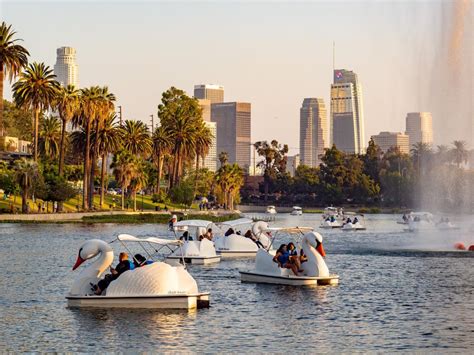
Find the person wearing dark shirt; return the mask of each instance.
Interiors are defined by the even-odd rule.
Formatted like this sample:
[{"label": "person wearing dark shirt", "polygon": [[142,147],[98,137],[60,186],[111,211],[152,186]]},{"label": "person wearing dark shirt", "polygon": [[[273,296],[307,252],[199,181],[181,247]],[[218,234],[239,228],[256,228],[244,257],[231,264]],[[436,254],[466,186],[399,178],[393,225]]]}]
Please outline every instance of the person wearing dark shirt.
[{"label": "person wearing dark shirt", "polygon": [[111,282],[115,280],[124,272],[130,270],[134,270],[135,266],[128,258],[128,254],[123,252],[119,256],[119,262],[115,268],[110,267],[111,274],[106,275],[105,278],[99,281],[98,284],[93,286],[94,291],[96,295],[101,295],[104,290],[108,287]]}]

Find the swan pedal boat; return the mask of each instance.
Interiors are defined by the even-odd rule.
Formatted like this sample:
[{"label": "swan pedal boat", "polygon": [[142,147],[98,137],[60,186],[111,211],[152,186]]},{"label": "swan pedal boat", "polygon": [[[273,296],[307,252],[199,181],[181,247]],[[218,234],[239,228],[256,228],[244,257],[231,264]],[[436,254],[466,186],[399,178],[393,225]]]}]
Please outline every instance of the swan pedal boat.
[{"label": "swan pedal boat", "polygon": [[[221,235],[214,238],[216,251],[222,258],[239,257],[255,257],[259,248],[257,244],[251,239],[239,234],[235,234],[227,235],[229,236]],[[253,234],[262,244],[266,248],[270,247],[271,241],[269,237],[264,233],[268,228],[268,224],[263,221],[258,221],[254,223],[253,220],[246,218],[241,218],[239,219],[223,222],[218,225],[222,232],[229,228],[236,229],[236,227],[243,225],[251,225],[251,230]]]},{"label": "swan pedal boat", "polygon": [[297,206],[293,206],[293,211],[292,209],[291,215],[298,216],[303,214],[303,211],[301,207]]},{"label": "swan pedal boat", "polygon": [[323,220],[320,225],[319,228],[326,229],[332,229],[341,228],[342,226],[342,225],[339,221],[335,220],[331,222],[329,219],[329,221]]},{"label": "swan pedal boat", "polygon": [[[116,308],[149,308],[172,309],[192,309],[209,307],[209,292],[199,292],[196,282],[183,265],[179,264],[175,265],[157,261],[122,273],[117,279],[111,282],[105,291],[105,295],[95,295],[91,288],[91,284],[95,285],[107,271],[114,258],[113,250],[108,242],[96,239],[86,241],[81,247],[73,270],[77,269],[84,261],[98,256],[94,261],[81,271],[74,281],[70,291],[66,297],[69,307]],[[139,238],[126,234],[121,234],[117,238],[129,253],[133,255],[124,242],[137,243],[146,251],[149,260],[153,260],[147,250],[147,246],[156,252],[164,248],[181,247],[182,242],[178,240],[174,241],[152,237],[146,238]]]},{"label": "swan pedal boat", "polygon": [[341,229],[344,231],[349,231],[366,230],[365,224],[365,219],[363,215],[349,212],[345,212],[347,213],[344,215],[351,216],[353,221],[355,217],[360,217],[360,219],[364,221],[362,224],[360,220],[359,220],[355,223],[351,222],[343,224]]},{"label": "swan pedal boat", "polygon": [[198,240],[198,237],[206,232],[213,224],[213,222],[204,220],[184,220],[174,224],[173,229],[177,239],[176,231],[183,230],[187,231],[189,227],[196,228],[194,240],[184,240],[181,248],[177,248],[173,253],[167,256],[167,260],[182,261],[189,264],[206,265],[220,262],[221,258],[217,253],[213,242],[205,238],[201,241]]},{"label": "swan pedal boat", "polygon": [[290,269],[280,268],[273,260],[274,255],[263,249],[258,250],[254,270],[248,271],[239,271],[241,276],[241,282],[297,286],[322,285],[337,285],[339,282],[339,275],[330,274],[327,266],[323,258],[325,254],[322,244],[322,236],[309,227],[296,227],[294,228],[271,228],[276,232],[291,234],[296,234],[300,236],[301,244],[297,241],[296,245],[300,245],[308,259],[307,261],[301,264],[303,275],[299,276],[294,275]]},{"label": "swan pedal boat", "polygon": [[275,214],[277,213],[276,208],[275,206],[268,206],[266,209],[266,213],[269,214]]}]

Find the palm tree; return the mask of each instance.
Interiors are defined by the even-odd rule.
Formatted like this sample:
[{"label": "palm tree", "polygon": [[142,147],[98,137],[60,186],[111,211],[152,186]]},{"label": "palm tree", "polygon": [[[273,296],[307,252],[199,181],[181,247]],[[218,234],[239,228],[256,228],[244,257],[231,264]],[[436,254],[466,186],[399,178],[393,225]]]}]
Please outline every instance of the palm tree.
[{"label": "palm tree", "polygon": [[73,119],[79,108],[79,99],[80,91],[75,89],[74,85],[69,85],[65,87],[61,86],[59,90],[55,99],[54,105],[57,110],[62,121],[61,139],[60,143],[59,160],[59,176],[63,176],[64,164],[64,160],[66,144],[66,127],[68,122]]},{"label": "palm tree", "polygon": [[34,114],[34,160],[37,161],[38,153],[38,136],[39,116],[41,112],[50,108],[57,93],[59,88],[59,83],[55,80],[55,76],[50,68],[43,63],[35,63],[29,65],[26,69],[20,76],[19,80],[13,84],[13,97],[15,102],[18,107],[22,107],[33,110]]},{"label": "palm tree", "polygon": [[122,129],[123,143],[123,148],[128,151],[132,154],[136,156],[140,156],[145,158],[151,153],[152,149],[152,140],[150,136],[148,128],[142,121],[138,121],[126,120],[121,128]]},{"label": "palm tree", "polygon": [[436,157],[439,162],[443,164],[447,162],[448,160],[449,150],[448,146],[444,145],[438,145],[437,148],[436,153]]},{"label": "palm tree", "polygon": [[6,73],[10,82],[27,66],[29,53],[24,47],[15,43],[22,40],[14,38],[16,32],[11,27],[4,22],[0,25],[0,136],[4,136],[3,113],[3,94],[4,90],[3,87],[5,75]]},{"label": "palm tree", "polygon": [[79,113],[73,117],[73,127],[82,126],[84,130],[85,141],[83,153],[84,157],[83,198],[83,209],[86,210],[92,206],[89,202],[89,195],[88,193],[89,189],[90,163],[91,149],[90,139],[92,123],[97,117],[99,109],[99,99],[100,101],[99,92],[100,88],[96,86],[88,88],[81,89],[79,104]]},{"label": "palm tree", "polygon": [[[97,108],[97,115],[95,121],[95,132],[100,131],[105,121],[114,111],[114,101],[116,100],[115,95],[108,91],[108,87],[104,86],[98,88]],[[99,139],[92,139],[93,144],[92,155],[92,159],[90,171],[89,188],[89,193],[88,198],[89,206],[93,206],[93,197],[95,174],[95,169],[99,155]]]},{"label": "palm tree", "polygon": [[122,144],[121,131],[118,126],[116,122],[116,117],[114,114],[110,114],[108,118],[104,121],[99,130],[97,138],[96,136],[95,138],[96,132],[93,132],[92,136],[94,141],[98,140],[98,150],[102,161],[101,168],[101,184],[100,205],[101,209],[103,207],[104,197],[105,188],[106,188],[105,180],[107,164],[107,155],[114,152],[118,151]]},{"label": "palm tree", "polygon": [[221,166],[221,167],[227,164],[228,162],[228,153],[224,151],[222,151],[221,153],[220,151],[218,158],[220,162]]},{"label": "palm tree", "polygon": [[414,144],[412,150],[411,148],[411,152],[413,160],[413,164],[418,167],[418,172],[420,173],[421,172],[421,168],[426,166],[425,165],[430,161],[432,155],[432,151],[431,146],[427,143],[417,142],[419,143]]},{"label": "palm tree", "polygon": [[231,165],[227,164],[223,165],[216,173],[216,182],[221,192],[223,197],[224,203],[228,209],[233,209],[234,205],[233,203],[235,198],[244,182],[243,175],[243,170],[238,166],[239,165],[235,163]]},{"label": "palm tree", "polygon": [[42,121],[40,134],[39,148],[42,153],[45,157],[49,157],[55,159],[58,155],[60,151],[61,131],[61,124],[58,118],[54,116],[50,116],[49,118],[46,118]]},{"label": "palm tree", "polygon": [[200,157],[203,161],[207,155],[212,145],[213,135],[210,129],[202,122],[197,131],[196,134],[197,135],[195,144],[196,168],[195,181],[194,190],[195,194],[197,189],[197,184],[199,176],[199,163]]},{"label": "palm tree", "polygon": [[159,195],[164,160],[166,156],[170,154],[172,145],[172,142],[165,129],[161,126],[155,130],[152,137],[153,145],[153,159],[155,163],[157,171],[157,189],[156,191]]},{"label": "palm tree", "polygon": [[462,163],[467,163],[467,162],[469,158],[469,153],[467,149],[467,143],[464,141],[454,141],[453,143],[453,147],[450,152],[452,156],[452,160],[458,167],[459,168],[460,167]]},{"label": "palm tree", "polygon": [[132,180],[137,174],[137,168],[136,159],[128,150],[123,150],[115,155],[112,163],[111,167],[114,171],[115,178],[121,187],[122,192],[121,195],[121,209],[124,210],[124,202],[125,190],[129,187]]},{"label": "palm tree", "polygon": [[138,159],[135,160],[136,167],[135,168],[135,173],[133,177],[130,182],[131,194],[132,192],[133,200],[133,210],[136,211],[136,199],[137,191],[141,190],[142,189],[147,186],[148,180],[148,176],[147,176],[144,164],[142,160],[138,158]]},{"label": "palm tree", "polygon": [[22,194],[22,213],[27,213],[28,209],[27,200],[28,200],[33,183],[38,176],[38,168],[37,163],[31,160],[21,159],[16,161],[15,166],[15,175],[17,182],[21,188]]}]

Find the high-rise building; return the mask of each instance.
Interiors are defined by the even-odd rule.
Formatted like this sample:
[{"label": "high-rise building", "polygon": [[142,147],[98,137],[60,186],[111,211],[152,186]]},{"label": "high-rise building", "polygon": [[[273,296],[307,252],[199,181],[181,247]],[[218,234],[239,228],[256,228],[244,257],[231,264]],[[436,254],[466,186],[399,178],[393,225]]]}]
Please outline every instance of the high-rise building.
[{"label": "high-rise building", "polygon": [[208,99],[198,99],[199,104],[202,110],[202,117],[205,122],[210,122],[211,120],[211,101]]},{"label": "high-rise building", "polygon": [[56,75],[56,79],[62,86],[73,85],[78,88],[78,67],[76,63],[76,50],[71,47],[62,47],[57,49],[57,58],[56,63],[54,67],[54,74]]},{"label": "high-rise building", "polygon": [[251,131],[251,104],[242,102],[229,102],[225,103],[216,103],[211,105],[211,120],[217,124],[217,157],[222,152],[228,152],[229,163],[236,163],[247,171],[251,162],[250,156],[251,140],[250,129]]},{"label": "high-rise building", "polygon": [[194,97],[198,99],[206,99],[210,100],[211,104],[224,102],[224,87],[219,85],[209,84],[203,84],[199,85],[194,85]]},{"label": "high-rise building", "polygon": [[381,132],[377,135],[373,135],[372,138],[377,146],[379,146],[383,153],[387,152],[391,148],[398,148],[400,152],[405,154],[409,154],[410,150],[409,143],[409,139],[408,135],[398,132]]},{"label": "high-rise building", "polygon": [[320,158],[324,153],[324,149],[329,147],[329,133],[326,108],[323,99],[319,98],[305,98],[300,109],[300,159],[302,164],[312,167],[318,167],[321,161]]},{"label": "high-rise building", "polygon": [[205,157],[203,163],[203,167],[208,169],[210,171],[215,172],[217,169],[217,126],[215,122],[204,121],[207,128],[209,128],[213,136],[211,145],[208,153]]},{"label": "high-rise building", "polygon": [[334,82],[331,86],[331,142],[339,149],[348,153],[355,153],[362,154],[365,150],[365,137],[362,92],[362,88],[356,73],[342,69],[334,70]]},{"label": "high-rise building", "polygon": [[432,145],[433,139],[432,116],[430,112],[413,112],[407,114],[406,121],[406,133],[409,137],[409,146],[411,147],[415,144],[420,142]]},{"label": "high-rise building", "polygon": [[295,154],[297,155],[287,157],[287,171],[291,174],[289,175],[294,176],[298,167],[300,164],[300,156],[299,154]]}]

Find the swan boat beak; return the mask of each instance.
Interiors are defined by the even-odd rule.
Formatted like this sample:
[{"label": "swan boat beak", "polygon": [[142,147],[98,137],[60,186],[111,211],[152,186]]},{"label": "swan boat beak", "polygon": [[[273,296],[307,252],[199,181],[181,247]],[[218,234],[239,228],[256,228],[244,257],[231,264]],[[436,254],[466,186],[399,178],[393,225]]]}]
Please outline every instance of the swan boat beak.
[{"label": "swan boat beak", "polygon": [[321,256],[324,257],[326,256],[325,250],[324,249],[322,243],[318,243],[318,247],[317,245],[316,249]]},{"label": "swan boat beak", "polygon": [[80,257],[80,254],[77,259],[75,264],[72,269],[73,271],[79,267],[85,260]]}]

